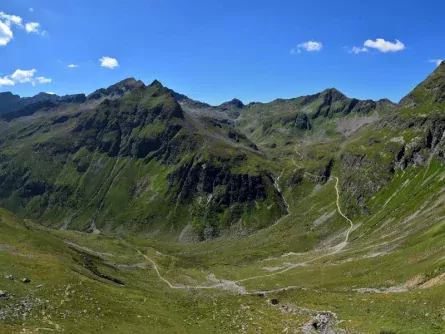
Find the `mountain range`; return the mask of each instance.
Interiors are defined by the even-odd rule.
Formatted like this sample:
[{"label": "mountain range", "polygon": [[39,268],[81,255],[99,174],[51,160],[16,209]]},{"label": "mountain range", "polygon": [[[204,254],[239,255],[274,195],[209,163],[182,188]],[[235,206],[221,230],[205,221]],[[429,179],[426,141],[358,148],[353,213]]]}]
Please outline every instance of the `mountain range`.
[{"label": "mountain range", "polygon": [[[277,170],[272,165],[267,150],[295,145],[294,141],[299,137],[335,140],[392,111],[396,106],[388,100],[377,101],[350,99],[335,89],[328,89],[318,94],[288,100],[278,99],[269,103],[252,103],[245,105],[237,99],[215,106],[196,101],[162,86],[157,80],[147,86],[142,82],[129,78],[105,89],[100,89],[87,96],[83,94],[60,96],[42,93],[30,98],[21,98],[5,92],[0,97],[4,101],[1,116],[5,130],[2,136],[3,156],[0,160],[3,173],[0,202],[4,207],[36,219],[53,228],[71,228],[88,231],[96,229],[121,233],[172,229],[194,240],[205,240],[229,233],[248,233],[270,225],[286,212],[286,206],[279,190],[274,186]],[[330,159],[323,158],[318,173],[323,177],[329,177]],[[27,161],[20,162],[20,156],[30,154]],[[34,167],[30,167],[30,159],[35,159]]]},{"label": "mountain range", "polygon": [[[236,98],[215,107],[166,88],[157,80],[148,85],[131,77],[87,96],[83,94],[63,96],[42,93],[26,99],[10,93],[0,93],[0,199],[1,215],[0,257],[5,265],[5,274],[15,270],[43,283],[43,289],[22,293],[13,281],[4,286],[27,300],[31,307],[14,313],[15,299],[0,298],[0,330],[17,329],[26,312],[32,331],[42,327],[72,331],[79,326],[87,332],[92,320],[97,331],[142,333],[149,322],[155,332],[226,332],[381,333],[441,333],[445,329],[444,294],[445,270],[444,226],[445,174],[445,61],[436,70],[398,103],[350,98],[332,87],[314,95],[245,104]],[[42,320],[41,311],[53,316]],[[112,304],[121,299],[121,309]]]}]

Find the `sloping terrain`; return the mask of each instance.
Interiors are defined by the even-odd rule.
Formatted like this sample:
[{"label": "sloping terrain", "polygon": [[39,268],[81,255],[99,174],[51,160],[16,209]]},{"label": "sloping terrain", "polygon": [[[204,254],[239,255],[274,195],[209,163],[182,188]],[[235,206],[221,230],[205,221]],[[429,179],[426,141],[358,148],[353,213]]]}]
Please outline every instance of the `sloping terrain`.
[{"label": "sloping terrain", "polygon": [[[0,330],[15,332],[66,331],[102,332],[166,332],[189,333],[443,333],[445,329],[445,208],[444,132],[445,128],[445,63],[396,106],[388,101],[357,101],[331,89],[312,96],[245,106],[237,99],[214,108],[163,88],[158,81],[148,86],[129,80],[101,91],[79,106],[69,105],[52,114],[51,110],[8,121],[1,136],[1,205],[40,224],[19,218],[8,211],[1,211],[0,255],[5,275],[16,275],[17,279],[4,278],[0,295]],[[88,235],[71,229],[94,232]],[[31,283],[19,281],[26,276]]]},{"label": "sloping terrain", "polygon": [[146,86],[130,79],[109,88],[91,94],[83,104],[73,103],[26,117],[10,118],[1,135],[0,172],[0,201],[2,206],[54,228],[110,232],[122,234],[140,232],[179,235],[185,240],[205,240],[232,233],[245,233],[269,225],[286,212],[285,204],[274,184],[275,170],[251,141],[232,127],[207,118],[198,119],[188,117],[166,89],[158,82]]}]

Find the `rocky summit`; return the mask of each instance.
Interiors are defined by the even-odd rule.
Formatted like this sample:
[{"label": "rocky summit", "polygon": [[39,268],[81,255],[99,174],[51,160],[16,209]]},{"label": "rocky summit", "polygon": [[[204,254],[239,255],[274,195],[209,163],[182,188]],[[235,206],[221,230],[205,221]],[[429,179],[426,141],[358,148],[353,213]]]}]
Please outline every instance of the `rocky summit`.
[{"label": "rocky summit", "polygon": [[27,99],[10,93],[0,93],[0,261],[2,268],[0,299],[0,332],[138,333],[153,332],[180,333],[441,333],[445,332],[445,219],[445,62],[398,103],[350,98],[333,87],[312,95],[245,104],[236,98],[215,107],[164,87],[158,80],[147,85],[133,77],[89,94],[62,96],[44,93]]}]

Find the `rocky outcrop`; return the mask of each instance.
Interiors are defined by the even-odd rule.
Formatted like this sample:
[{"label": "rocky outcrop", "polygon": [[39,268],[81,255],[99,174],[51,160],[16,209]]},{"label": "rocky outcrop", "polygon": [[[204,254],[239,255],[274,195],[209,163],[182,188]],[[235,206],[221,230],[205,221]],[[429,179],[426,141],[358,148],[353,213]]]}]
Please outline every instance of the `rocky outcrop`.
[{"label": "rocky outcrop", "polygon": [[[142,81],[131,78],[127,78],[107,88],[99,89],[87,96],[87,100],[90,101],[99,100],[103,98],[113,99],[122,97],[126,92],[136,89],[146,87]],[[160,83],[156,80],[151,85]]]},{"label": "rocky outcrop", "polygon": [[244,104],[238,99],[235,98],[230,101],[224,103],[217,107],[225,111],[231,109],[235,108],[236,109],[240,109],[244,108]]},{"label": "rocky outcrop", "polygon": [[169,175],[169,180],[171,184],[179,184],[180,193],[178,196],[180,201],[186,201],[201,193],[214,195],[212,201],[227,207],[235,203],[250,202],[254,200],[261,200],[266,198],[266,192],[264,182],[264,175],[253,176],[248,174],[232,174],[228,168],[218,167],[200,163],[181,166],[173,173]]},{"label": "rocky outcrop", "polygon": [[[196,158],[181,166],[168,176],[169,188],[169,197],[175,201],[176,205],[189,207],[188,218],[193,223],[188,228],[187,235],[200,240],[207,240],[217,237],[231,229],[243,219],[261,214],[260,212],[254,213],[261,206],[268,212],[271,205],[275,209],[268,213],[270,220],[262,222],[264,227],[286,214],[286,204],[280,193],[274,187],[272,177],[265,172],[256,175],[236,173],[232,172],[230,168],[207,163],[199,162],[200,158]],[[258,225],[245,226],[246,232],[260,228]],[[234,163],[226,161],[225,165],[229,166]]]}]

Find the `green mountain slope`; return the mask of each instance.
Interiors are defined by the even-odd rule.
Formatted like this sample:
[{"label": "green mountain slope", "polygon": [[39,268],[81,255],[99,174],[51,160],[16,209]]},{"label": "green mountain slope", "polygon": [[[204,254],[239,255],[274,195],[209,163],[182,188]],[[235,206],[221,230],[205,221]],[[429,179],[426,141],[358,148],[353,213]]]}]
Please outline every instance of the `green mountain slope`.
[{"label": "green mountain slope", "polygon": [[[98,93],[93,93],[84,104],[48,111],[40,116],[11,122],[1,136],[1,205],[52,227],[123,233],[148,232],[181,234],[184,240],[203,240],[229,233],[245,233],[269,225],[285,213],[285,205],[273,182],[276,171],[249,140],[235,129],[207,118],[199,119],[187,117],[167,89],[157,82],[147,86],[129,79]],[[91,105],[90,99],[100,99],[98,106]]]},{"label": "green mountain slope", "polygon": [[214,107],[192,100],[183,95],[174,95],[186,112],[198,114],[205,114],[220,119],[224,119],[235,124],[245,134],[259,144],[282,145],[289,141],[297,140],[302,137],[328,140],[342,136],[349,135],[362,126],[370,123],[389,113],[395,109],[395,105],[388,100],[377,101],[352,99],[347,97],[333,87],[317,94],[290,99],[278,99],[268,103],[251,103],[247,105],[236,99]]},{"label": "green mountain slope", "polygon": [[350,99],[333,89],[308,97],[245,105],[236,99],[215,108],[176,93],[155,82],[145,87],[131,78],[102,91],[80,104],[72,104],[4,122],[0,142],[0,205],[39,224],[19,218],[7,211],[0,211],[0,258],[5,275],[31,278],[31,285],[6,278],[0,292],[0,330],[12,332],[49,330],[70,332],[142,332],[215,333],[443,333],[445,329],[445,249],[443,241],[445,230],[445,171],[444,162],[445,102],[442,98],[445,85],[445,63],[397,105],[385,100],[376,102]]},{"label": "green mountain slope", "polygon": [[282,144],[297,137],[315,138],[319,141],[332,139],[342,135],[349,135],[360,127],[377,119],[395,107],[388,99],[379,101],[350,99],[335,89],[329,89],[317,94],[288,100],[279,99],[269,103],[256,103],[248,105],[243,111],[237,123],[240,128],[252,138],[260,142]]}]

